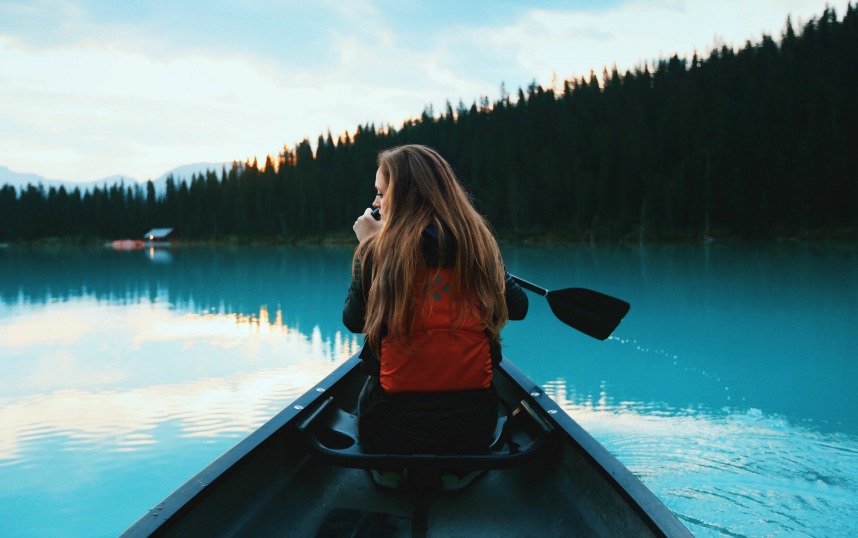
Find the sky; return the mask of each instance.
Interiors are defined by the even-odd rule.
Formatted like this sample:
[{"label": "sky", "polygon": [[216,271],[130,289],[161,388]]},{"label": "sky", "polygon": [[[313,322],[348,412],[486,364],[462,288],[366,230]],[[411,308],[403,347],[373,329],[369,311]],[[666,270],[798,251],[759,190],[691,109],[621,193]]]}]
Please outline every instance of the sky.
[{"label": "sky", "polygon": [[789,15],[796,29],[831,5],[841,19],[848,1],[800,0],[495,0],[443,1],[389,0],[261,0],[221,1],[0,0],[0,166],[50,179],[84,182],[121,174],[144,182],[186,163],[263,159],[330,131],[335,138],[365,124],[399,126],[431,105],[436,112],[462,101],[468,106],[484,96],[497,101],[502,83],[511,96],[535,81],[543,87],[615,66],[622,72],[672,56],[708,55],[717,44],[739,48],[768,34],[779,39]]}]

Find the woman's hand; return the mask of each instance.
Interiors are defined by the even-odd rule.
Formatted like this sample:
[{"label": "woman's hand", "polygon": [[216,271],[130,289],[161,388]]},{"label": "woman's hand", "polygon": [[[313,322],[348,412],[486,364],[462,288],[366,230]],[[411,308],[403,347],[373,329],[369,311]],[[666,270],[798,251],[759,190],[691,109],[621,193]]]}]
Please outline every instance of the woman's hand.
[{"label": "woman's hand", "polygon": [[372,215],[372,208],[367,208],[364,213],[354,222],[353,229],[358,239],[361,242],[368,237],[378,232],[382,228],[383,221],[375,219]]}]

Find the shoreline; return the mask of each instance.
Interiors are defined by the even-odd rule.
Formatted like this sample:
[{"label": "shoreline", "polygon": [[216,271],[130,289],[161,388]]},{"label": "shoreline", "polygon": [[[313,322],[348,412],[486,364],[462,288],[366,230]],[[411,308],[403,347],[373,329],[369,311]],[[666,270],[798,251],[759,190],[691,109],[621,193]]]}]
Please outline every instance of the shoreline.
[{"label": "shoreline", "polygon": [[[858,245],[858,231],[846,230],[828,230],[796,236],[777,235],[757,238],[746,238],[735,236],[705,236],[701,237],[679,236],[667,236],[642,239],[635,237],[612,237],[596,238],[546,234],[535,234],[497,235],[499,245],[544,247],[565,246],[624,246],[695,245],[699,246],[718,245],[790,244],[795,245]],[[172,239],[167,245],[148,244],[135,250],[154,248],[272,247],[287,246],[354,247],[358,245],[352,234],[329,236],[316,236],[294,239],[279,237],[262,238],[236,237],[232,236],[218,239],[192,240]],[[33,240],[0,242],[0,249],[11,248],[40,248],[63,247],[92,248],[112,248],[113,239],[106,239],[91,237],[50,237]]]}]

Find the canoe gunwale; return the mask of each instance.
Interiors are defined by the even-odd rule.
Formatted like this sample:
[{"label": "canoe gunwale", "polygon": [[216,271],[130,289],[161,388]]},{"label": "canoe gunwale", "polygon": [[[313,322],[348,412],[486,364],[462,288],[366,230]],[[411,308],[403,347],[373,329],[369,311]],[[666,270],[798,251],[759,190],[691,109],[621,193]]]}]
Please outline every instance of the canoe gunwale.
[{"label": "canoe gunwale", "polygon": [[[169,529],[170,524],[207,497],[207,490],[215,488],[226,476],[242,467],[242,461],[255,450],[286,430],[297,430],[297,424],[310,422],[311,415],[319,412],[319,408],[329,396],[325,392],[361,365],[356,354],[345,361],[328,375],[264,424],[195,475],[145,514],[120,536],[129,537],[157,535]],[[537,386],[510,361],[504,358],[496,375],[505,375],[529,396],[524,401],[536,407],[538,416],[552,425],[554,430],[547,437],[550,442],[562,442],[564,435],[570,446],[584,458],[628,504],[657,536],[688,537],[693,536],[675,516],[640,480],[550,398],[541,387]],[[305,448],[309,455],[318,456]]]},{"label": "canoe gunwale", "polygon": [[565,432],[574,446],[628,502],[657,535],[672,537],[693,537],[689,530],[681,524],[674,514],[635,475],[544,392],[542,388],[536,385],[510,361],[505,357],[501,364],[502,368],[516,383],[529,392],[533,402],[541,408],[560,430]]}]

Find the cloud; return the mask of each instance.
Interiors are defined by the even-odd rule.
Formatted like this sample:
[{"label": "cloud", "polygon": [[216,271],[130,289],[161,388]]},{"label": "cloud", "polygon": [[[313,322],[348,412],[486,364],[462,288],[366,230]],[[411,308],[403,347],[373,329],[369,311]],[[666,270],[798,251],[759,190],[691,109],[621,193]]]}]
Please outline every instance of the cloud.
[{"label": "cloud", "polygon": [[364,123],[397,123],[418,112],[429,102],[437,102],[457,91],[479,91],[481,83],[440,67],[437,55],[399,49],[392,34],[381,32],[371,41],[352,35],[333,35],[330,46],[339,51],[339,62],[322,73],[290,69],[249,56],[215,57],[193,52],[168,59],[157,59],[140,53],[88,45],[36,51],[18,47],[9,39],[0,39],[0,55],[8,68],[0,92],[0,161],[14,169],[28,170],[26,163],[41,162],[40,172],[51,177],[69,177],[69,171],[79,171],[76,179],[96,179],[119,172],[143,179],[158,177],[156,173],[187,162],[243,159],[265,152],[276,153],[283,144],[292,144],[330,129],[336,135]]},{"label": "cloud", "polygon": [[[401,125],[403,120],[419,115],[428,103],[440,110],[446,101],[471,103],[484,95],[496,100],[502,81],[511,93],[533,81],[547,86],[555,73],[561,81],[617,64],[622,71],[675,53],[688,57],[695,49],[705,54],[719,38],[737,46],[766,32],[779,34],[790,11],[795,21],[819,15],[826,4],[818,0],[779,0],[704,2],[669,0],[640,0],[607,7],[556,8],[512,6],[486,14],[489,5],[443,6],[431,10],[417,4],[392,5],[366,0],[354,3],[311,6],[295,2],[283,4],[261,1],[197,10],[156,2],[123,6],[73,2],[3,3],[0,10],[0,40],[0,163],[16,171],[84,181],[121,173],[144,181],[187,162],[226,162],[264,155],[330,130],[335,136],[366,123]],[[842,15],[846,1],[835,4]]]},{"label": "cloud", "polygon": [[[617,65],[621,72],[675,55],[688,58],[696,51],[705,58],[716,44],[723,43],[735,47],[742,47],[746,40],[759,41],[764,33],[779,37],[785,25],[787,15],[792,13],[793,23],[820,15],[826,4],[822,2],[767,0],[748,2],[740,0],[727,0],[716,2],[662,0],[630,2],[604,11],[585,11],[534,9],[527,12],[518,20],[506,25],[476,28],[458,38],[457,49],[466,47],[479,50],[486,63],[499,63],[507,57],[507,70],[515,86],[524,86],[532,79],[543,85],[549,84],[554,73],[562,80],[587,76],[592,69],[600,76],[603,68]],[[844,13],[846,2],[838,2],[838,13]]]},{"label": "cloud", "polygon": [[[157,154],[161,163],[180,164],[196,160],[216,160],[218,152],[243,150],[246,154],[271,144],[282,135],[280,126],[289,119],[286,104],[303,88],[291,86],[250,59],[241,57],[219,58],[190,54],[166,60],[158,60],[138,53],[90,46],[37,52],[17,48],[4,39],[0,44],[7,79],[0,89],[0,114],[6,127],[0,129],[0,138],[13,141],[23,133],[48,141],[43,147],[15,148],[25,153],[15,155],[0,149],[0,162],[46,159],[57,161],[51,171],[55,177],[83,165],[92,167],[89,179],[97,179],[116,171],[117,161],[122,162],[141,179],[153,176],[143,172],[145,164]],[[71,150],[63,156],[62,149]]]}]

